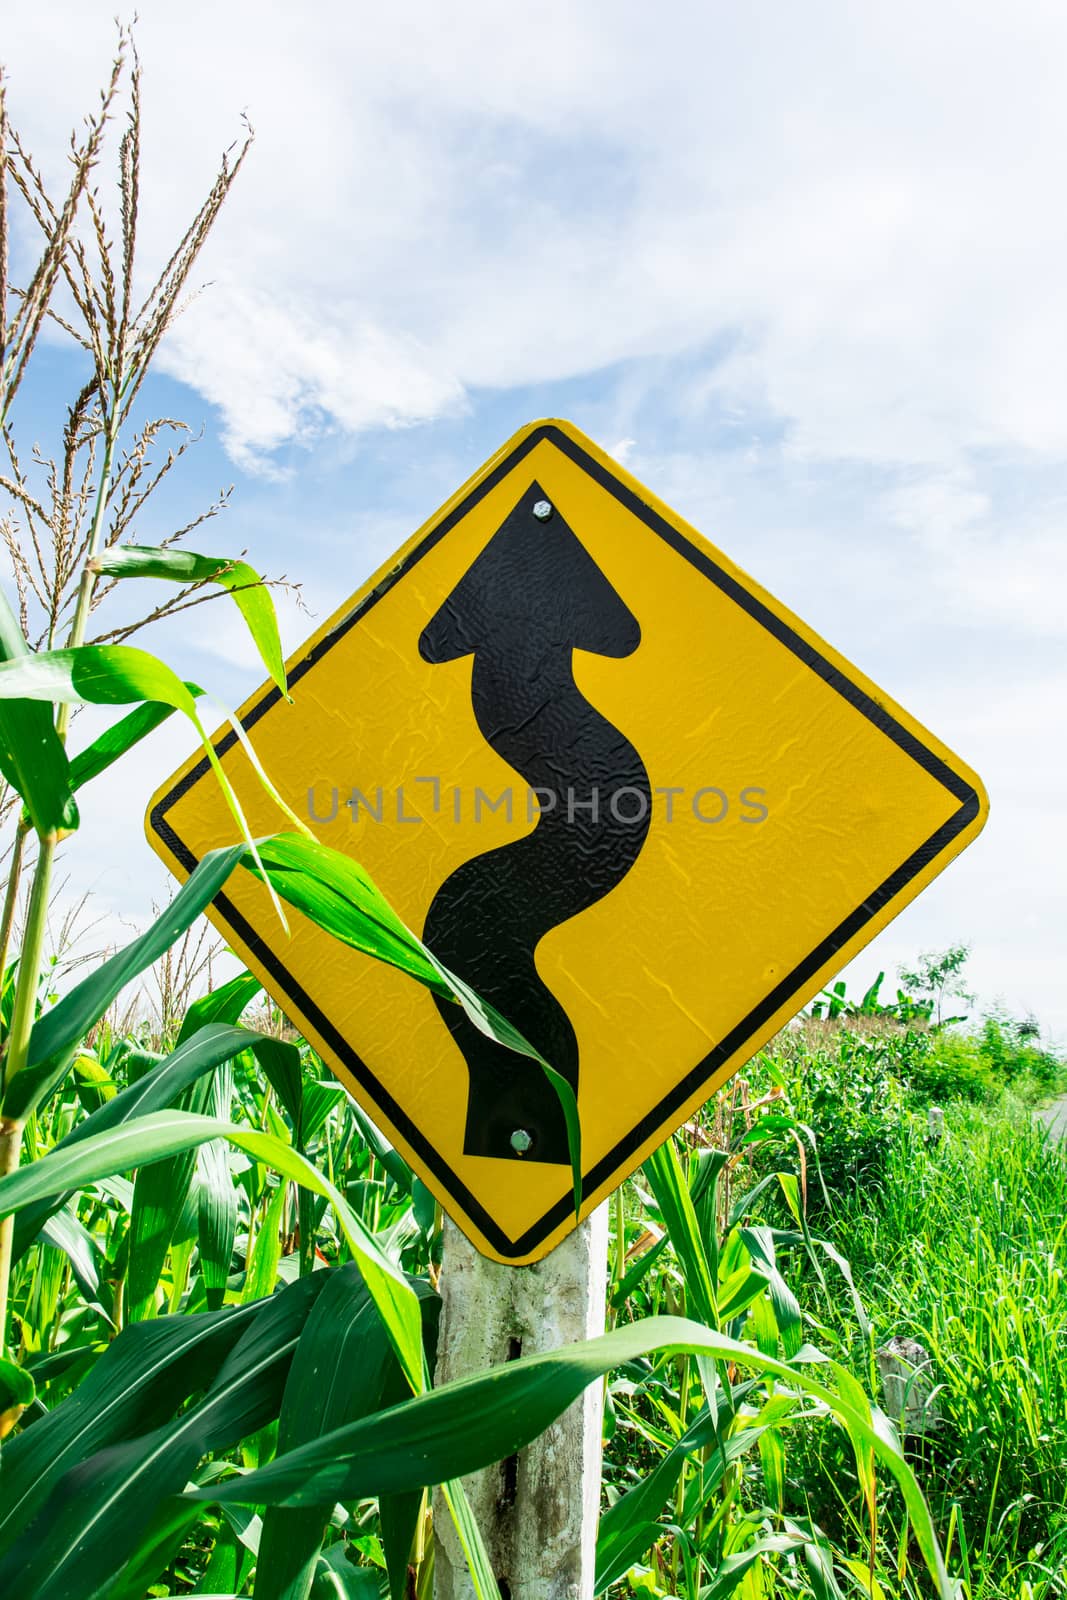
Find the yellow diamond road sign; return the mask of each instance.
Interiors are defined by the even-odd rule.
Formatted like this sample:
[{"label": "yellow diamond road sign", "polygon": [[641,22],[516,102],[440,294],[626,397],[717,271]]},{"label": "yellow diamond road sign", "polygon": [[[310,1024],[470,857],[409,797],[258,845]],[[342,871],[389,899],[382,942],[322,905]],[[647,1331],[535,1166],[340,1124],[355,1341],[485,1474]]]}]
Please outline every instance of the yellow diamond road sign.
[{"label": "yellow diamond road sign", "polygon": [[[577,1089],[587,1214],[978,834],[988,809],[979,780],[947,748],[570,424],[550,420],[520,430],[289,662],[292,704],[266,685],[239,713],[269,774],[322,841],[359,859],[404,919],[445,963],[493,1003]],[[507,1263],[538,1260],[574,1226],[572,1181],[560,1103],[537,1064],[486,1040],[459,1011],[398,972],[341,945],[294,913],[287,939],[260,883],[238,872],[209,913],[228,941],[480,1249]],[[152,801],[149,839],[178,876],[186,876],[209,848],[234,840],[235,828],[206,762],[195,754]],[[229,730],[215,744],[257,834],[277,831],[278,816]]]}]

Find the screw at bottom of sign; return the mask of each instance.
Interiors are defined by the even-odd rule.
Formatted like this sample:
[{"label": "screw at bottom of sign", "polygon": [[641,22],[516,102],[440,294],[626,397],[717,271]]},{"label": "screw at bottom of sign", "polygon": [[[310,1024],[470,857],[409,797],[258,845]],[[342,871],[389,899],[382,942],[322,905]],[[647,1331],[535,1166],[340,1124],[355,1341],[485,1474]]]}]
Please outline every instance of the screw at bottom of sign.
[{"label": "screw at bottom of sign", "polygon": [[517,1129],[510,1135],[510,1143],[513,1150],[519,1155],[523,1155],[531,1148],[533,1141],[532,1136],[524,1129]]},{"label": "screw at bottom of sign", "polygon": [[546,500],[540,500],[534,504],[532,510],[534,515],[538,520],[545,521],[549,520],[553,513],[553,508],[551,503]]}]

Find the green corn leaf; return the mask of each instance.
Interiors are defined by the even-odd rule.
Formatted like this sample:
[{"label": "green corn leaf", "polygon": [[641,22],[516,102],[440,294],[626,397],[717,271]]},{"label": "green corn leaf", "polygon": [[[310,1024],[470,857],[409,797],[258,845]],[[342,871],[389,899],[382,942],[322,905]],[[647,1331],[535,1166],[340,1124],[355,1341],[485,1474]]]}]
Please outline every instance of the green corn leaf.
[{"label": "green corn leaf", "polygon": [[[197,1157],[198,1220],[197,1235],[201,1269],[209,1310],[222,1305],[227,1285],[237,1226],[237,1190],[231,1178],[228,1147],[223,1140],[214,1140],[200,1147]],[[233,1087],[232,1067],[228,1064],[209,1080],[211,1100],[209,1111],[214,1116],[229,1119],[232,1109]]]},{"label": "green corn leaf", "polygon": [[227,1147],[223,1141],[212,1141],[200,1149],[197,1161],[197,1235],[200,1265],[209,1310],[222,1305],[226,1291],[238,1219],[237,1192],[230,1175]]},{"label": "green corn leaf", "polygon": [[517,1453],[577,1399],[583,1389],[613,1368],[652,1354],[704,1356],[777,1378],[795,1392],[820,1403],[843,1424],[850,1437],[890,1471],[900,1487],[916,1540],[942,1600],[954,1600],[931,1518],[913,1471],[892,1431],[847,1395],[812,1376],[804,1367],[764,1355],[757,1349],[683,1318],[657,1317],[627,1326],[593,1340],[501,1365],[486,1373],[451,1383],[296,1449],[259,1470],[192,1495],[241,1503],[304,1505],[407,1490],[459,1477]]},{"label": "green corn leaf", "polygon": [[[171,1055],[160,1059],[132,1085],[107,1102],[72,1130],[54,1149],[65,1149],[97,1134],[149,1112],[173,1107],[191,1084],[246,1048],[256,1053],[261,1046],[273,1046],[277,1041],[241,1028],[217,1025],[204,1026],[193,1036],[178,1045]],[[66,1197],[55,1200],[41,1200],[21,1211],[16,1220],[13,1256],[19,1260],[46,1221]]]},{"label": "green corn leaf", "polygon": [[567,1129],[576,1214],[581,1205],[582,1171],[580,1118],[573,1088],[499,1012],[444,966],[399,917],[363,868],[349,857],[305,835],[282,833],[259,843],[259,861],[246,859],[243,864],[274,887],[280,897],[347,945],[394,966],[416,978],[435,993],[460,1004],[473,1025],[500,1044],[538,1062],[559,1097]]},{"label": "green corn leaf", "polygon": [[97,1241],[80,1222],[72,1210],[62,1207],[43,1224],[43,1236],[66,1255],[75,1280],[86,1304],[100,1306],[100,1279],[98,1261],[99,1246]]},{"label": "green corn leaf", "polygon": [[[868,1431],[877,1431],[878,1435],[896,1441],[896,1434],[888,1420],[880,1412],[876,1413],[862,1387],[851,1373],[838,1363],[833,1363],[832,1368],[841,1394],[847,1398],[854,1414],[852,1419],[841,1418],[850,1440],[856,1460],[857,1475],[873,1527],[877,1518],[876,1452]],[[857,1417],[866,1427],[857,1424]]]},{"label": "green corn leaf", "polygon": [[254,1243],[242,1297],[245,1302],[256,1300],[272,1293],[276,1282],[282,1250],[281,1230],[286,1209],[287,1185],[282,1181],[276,1185]]},{"label": "green corn leaf", "polygon": [[259,842],[260,867],[249,857],[243,863],[259,877],[267,876],[282,898],[343,943],[400,968],[445,998],[452,998],[454,991],[450,979],[442,976],[438,965],[393,910],[365,870],[348,856],[301,835],[283,833]]},{"label": "green corn leaf", "polygon": [[812,1600],[846,1600],[836,1580],[831,1547],[821,1529],[806,1519],[801,1521],[785,1517],[784,1522],[785,1531],[797,1533],[802,1539],[807,1579],[812,1591]]},{"label": "green corn leaf", "polygon": [[247,1555],[241,1548],[238,1540],[232,1529],[225,1524],[219,1528],[208,1564],[200,1581],[201,1589],[205,1595],[235,1595],[240,1585],[241,1570],[243,1566],[242,1556]]},{"label": "green corn leaf", "polygon": [[[176,708],[172,705],[155,702],[147,702],[125,716],[99,736],[84,750],[73,756],[70,761],[71,786],[77,790],[100,775],[171,716]],[[187,681],[184,686],[194,698],[202,696],[203,690]]]},{"label": "green corn leaf", "polygon": [[180,1551],[201,1513],[201,1507],[190,1507],[187,1502],[173,1499],[163,1501],[146,1528],[134,1553],[124,1567],[108,1593],[108,1600],[144,1600],[152,1585]]},{"label": "green corn leaf", "polygon": [[[423,1503],[423,1490],[414,1489],[394,1495],[383,1494],[378,1497],[380,1534],[385,1560],[391,1600],[408,1600],[408,1561]],[[436,1366],[438,1332],[441,1301],[428,1284],[411,1281],[421,1299],[427,1369],[432,1372]],[[382,1399],[382,1408],[398,1404],[409,1397],[403,1376],[395,1360],[386,1376]]]},{"label": "green corn leaf", "polygon": [[190,1272],[193,1262],[197,1238],[198,1210],[195,1193],[190,1189],[185,1205],[172,1234],[169,1251],[171,1272],[171,1283],[167,1314],[173,1315],[180,1311],[183,1299],[189,1287]]},{"label": "green corn leaf", "polygon": [[761,1435],[759,1446],[767,1502],[777,1515],[782,1513],[786,1480],[786,1459],[780,1431],[775,1428],[769,1428]]},{"label": "green corn leaf", "polygon": [[746,1574],[761,1561],[765,1554],[775,1554],[796,1549],[801,1541],[798,1537],[785,1534],[767,1536],[755,1540],[742,1551],[737,1551],[725,1557],[719,1566],[711,1584],[701,1589],[701,1600],[725,1600],[737,1593]]},{"label": "green corn leaf", "polygon": [[284,695],[288,689],[273,598],[260,575],[245,561],[208,556],[174,548],[129,546],[116,546],[91,563],[102,574],[115,577],[138,577],[170,580],[181,584],[198,583],[216,583],[229,592],[241,613],[268,673]]},{"label": "green corn leaf", "polygon": [[869,1336],[870,1325],[862,1300],[856,1287],[851,1267],[847,1259],[826,1239],[812,1235],[806,1224],[806,1218],[802,1218],[804,1225],[801,1233],[777,1230],[775,1234],[777,1242],[788,1245],[803,1244],[824,1288],[825,1282],[818,1259],[818,1252],[822,1251],[838,1270],[846,1286],[861,1333],[865,1339]]},{"label": "green corn leaf", "polygon": [[80,1041],[102,1016],[122,989],[163,954],[186,930],[211,901],[244,853],[243,845],[208,852],[152,928],[91,973],[34,1024],[27,1066],[9,1082],[3,1105],[4,1115],[21,1121],[55,1089],[69,1067]]},{"label": "green corn leaf", "polygon": [[441,1492],[460,1541],[478,1600],[501,1600],[501,1595],[487,1550],[461,1480],[457,1478],[440,1484]]},{"label": "green corn leaf", "polygon": [[183,1152],[219,1137],[331,1202],[339,1226],[371,1292],[410,1386],[420,1391],[425,1383],[419,1304],[404,1277],[332,1184],[302,1155],[273,1135],[180,1111],[164,1111],[141,1117],[55,1151],[0,1180],[0,1215],[11,1214],[36,1201],[62,1194],[91,1182]]},{"label": "green corn leaf", "polygon": [[[761,1270],[752,1270],[746,1264],[724,1282],[720,1282],[718,1292],[718,1305],[720,1321],[724,1326],[743,1315],[768,1288],[769,1282],[767,1275]],[[793,1358],[801,1342],[798,1337],[791,1348],[786,1348],[786,1357]]]},{"label": "green corn leaf", "polygon": [[674,1143],[669,1139],[645,1163],[643,1169],[648,1179],[683,1273],[686,1287],[687,1309],[711,1327],[718,1327],[719,1321],[716,1288],[696,1212]]},{"label": "green corn leaf", "polygon": [[352,1114],[362,1137],[372,1153],[403,1193],[412,1193],[413,1174],[407,1164],[395,1149],[381,1134],[370,1119],[357,1104],[353,1101]]},{"label": "green corn leaf", "polygon": [[389,1585],[390,1600],[407,1600],[409,1559],[423,1505],[424,1490],[412,1490],[400,1495],[383,1495],[379,1497],[379,1526]]},{"label": "green corn leaf", "polygon": [[235,1025],[253,999],[263,990],[260,981],[246,970],[192,1002],[187,1008],[178,1034],[177,1043],[181,1044],[203,1027],[217,1023]]},{"label": "green corn leaf", "polygon": [[339,1541],[317,1559],[314,1581],[310,1592],[311,1600],[378,1600],[380,1589],[378,1573],[372,1567],[356,1565],[348,1559],[347,1546]]},{"label": "green corn leaf", "polygon": [[[79,822],[67,752],[54,727],[54,712],[48,700],[29,695],[0,700],[0,774],[21,797],[33,825],[40,835],[77,829]],[[4,592],[0,591],[0,663],[18,672],[35,661]]]},{"label": "green corn leaf", "polygon": [[[300,1143],[306,1148],[323,1128],[331,1112],[346,1099],[346,1091],[336,1080],[324,1081],[311,1079],[304,1084],[303,1111],[300,1129]],[[389,1166],[390,1175],[394,1176],[398,1168],[406,1165],[394,1150],[395,1160]]]},{"label": "green corn leaf", "polygon": [[258,1058],[265,1077],[278,1096],[280,1102],[290,1119],[298,1146],[302,1143],[301,1132],[303,1116],[303,1075],[299,1049],[291,1042],[276,1039],[272,1041],[273,1048],[268,1046],[261,1050]]},{"label": "green corn leaf", "polygon": [[[177,1237],[179,1225],[188,1205],[198,1214],[197,1196],[193,1194],[197,1159],[197,1148],[188,1148],[166,1158],[141,1166],[135,1176],[127,1246],[127,1315],[129,1322],[139,1322],[155,1315],[157,1287],[171,1243]],[[211,1083],[204,1074],[177,1099],[175,1109],[207,1116],[211,1109]],[[217,1304],[208,1299],[209,1309],[217,1309]]]},{"label": "green corn leaf", "polygon": [[0,1551],[8,1549],[62,1475],[97,1452],[135,1433],[155,1428],[188,1396],[210,1383],[225,1358],[257,1314],[258,1307],[239,1307],[213,1313],[170,1318],[126,1328],[102,1354],[69,1398],[3,1446],[0,1504]]},{"label": "green corn leaf", "polygon": [[[302,1333],[286,1385],[279,1420],[277,1451],[281,1454],[318,1437],[344,1422],[352,1422],[381,1408],[391,1374],[395,1373],[403,1385],[392,1349],[375,1306],[357,1269],[352,1264],[333,1272]],[[306,1600],[312,1589],[321,1542],[333,1508],[333,1503],[295,1509],[271,1507],[264,1516],[254,1592],[256,1600]],[[428,1285],[412,1283],[414,1291],[432,1295]]]},{"label": "green corn leaf", "polygon": [[764,1429],[751,1425],[724,1437],[723,1430],[732,1427],[733,1416],[713,1417],[706,1409],[641,1482],[624,1494],[601,1516],[597,1539],[595,1593],[599,1595],[622,1578],[662,1534],[661,1513],[676,1488],[682,1463],[696,1451],[714,1447],[704,1466],[701,1487],[710,1495],[717,1488],[727,1468],[758,1444]]},{"label": "green corn leaf", "polygon": [[[82,704],[87,703],[109,705],[149,702],[164,704],[182,712],[193,725],[231,813],[254,860],[257,854],[242,808],[197,713],[196,700],[189,687],[164,662],[149,653],[128,645],[104,645],[37,653],[23,659],[0,662],[0,702],[15,699]],[[284,917],[271,888],[277,912],[285,927]],[[300,821],[285,807],[294,822]]]},{"label": "green corn leaf", "polygon": [[765,1277],[769,1290],[770,1299],[786,1356],[790,1359],[794,1358],[801,1345],[803,1336],[801,1308],[794,1294],[785,1281],[777,1265],[773,1230],[762,1225],[739,1229],[739,1236],[749,1255],[753,1268]]},{"label": "green corn leaf", "polygon": [[318,1273],[295,1283],[253,1309],[250,1323],[224,1360],[204,1398],[176,1420],[105,1449],[61,1476],[29,1524],[0,1561],[0,1592],[32,1594],[36,1600],[90,1600],[105,1591],[136,1550],[162,1502],[182,1489],[204,1453],[225,1449],[262,1426],[276,1413],[291,1360],[307,1317],[328,1276]]},{"label": "green corn leaf", "polygon": [[628,1270],[611,1295],[610,1300],[611,1307],[616,1310],[625,1304],[652,1267],[669,1246],[669,1237],[665,1232],[660,1239],[642,1254]]},{"label": "green corn leaf", "polygon": [[81,1104],[90,1114],[108,1099],[113,1098],[116,1092],[116,1086],[110,1072],[94,1057],[83,1052],[76,1055],[73,1064],[73,1073],[76,1091]]}]

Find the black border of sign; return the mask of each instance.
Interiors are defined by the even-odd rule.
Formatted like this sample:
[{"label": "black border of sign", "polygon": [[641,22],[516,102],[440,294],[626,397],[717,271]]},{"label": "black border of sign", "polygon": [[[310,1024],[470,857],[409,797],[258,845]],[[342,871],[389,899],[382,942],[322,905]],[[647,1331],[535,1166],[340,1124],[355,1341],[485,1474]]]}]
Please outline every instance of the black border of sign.
[{"label": "black border of sign", "polygon": [[[716,1072],[723,1063],[976,818],[981,807],[976,790],[793,629],[557,427],[549,422],[531,432],[369,593],[291,669],[288,680],[293,685],[366,615],[375,603],[431,549],[542,440],[549,440],[688,562],[752,616],[959,800],[959,809],[904,862],[724,1038],[584,1178],[585,1193],[593,1193]],[[227,897],[220,892],[213,904],[397,1129],[502,1257],[521,1258],[535,1249],[572,1213],[573,1200],[566,1195],[518,1239],[510,1239],[444,1162],[430,1144]],[[198,861],[167,820],[168,809],[210,770],[206,756],[151,810],[150,825],[175,858],[191,873]],[[282,696],[271,686],[243,720],[243,727],[251,728]],[[237,740],[231,729],[214,746],[221,757]]]}]

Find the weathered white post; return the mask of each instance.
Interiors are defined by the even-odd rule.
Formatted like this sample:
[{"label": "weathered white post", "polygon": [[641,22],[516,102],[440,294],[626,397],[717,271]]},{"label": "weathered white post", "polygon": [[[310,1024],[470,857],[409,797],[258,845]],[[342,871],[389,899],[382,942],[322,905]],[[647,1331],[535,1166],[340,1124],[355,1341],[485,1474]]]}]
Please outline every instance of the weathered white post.
[{"label": "weathered white post", "polygon": [[[592,1600],[601,1467],[602,1386],[594,1383],[556,1423],[515,1457],[463,1480],[489,1555],[504,1600]],[[439,1384],[516,1359],[604,1333],[608,1231],[607,1206],[602,1206],[544,1259],[528,1267],[505,1267],[482,1256],[446,1217],[440,1286],[443,1300],[435,1382]],[[435,1600],[475,1600],[476,1591],[446,1506],[439,1493],[435,1497]]]}]

